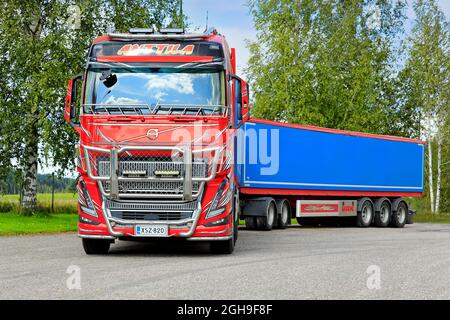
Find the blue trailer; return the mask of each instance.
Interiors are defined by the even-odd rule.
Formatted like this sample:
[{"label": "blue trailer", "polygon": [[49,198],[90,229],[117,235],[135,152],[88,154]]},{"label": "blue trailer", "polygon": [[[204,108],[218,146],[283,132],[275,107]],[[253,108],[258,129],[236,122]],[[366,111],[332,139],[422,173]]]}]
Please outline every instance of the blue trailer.
[{"label": "blue trailer", "polygon": [[367,227],[371,225],[403,227],[410,217],[411,211],[403,197],[415,197],[422,196],[424,189],[424,142],[419,140],[404,138],[289,124],[257,119],[252,119],[244,124],[238,132],[236,169],[242,206],[241,215],[250,229],[270,229],[274,226],[284,227],[289,223],[291,214],[296,217],[300,224],[315,224],[341,217],[353,217],[359,227]]}]

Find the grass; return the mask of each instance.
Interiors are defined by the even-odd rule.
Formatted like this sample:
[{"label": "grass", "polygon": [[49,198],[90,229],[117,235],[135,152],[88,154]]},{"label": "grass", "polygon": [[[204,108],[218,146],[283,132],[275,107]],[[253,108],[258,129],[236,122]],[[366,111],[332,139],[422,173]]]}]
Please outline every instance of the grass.
[{"label": "grass", "polygon": [[78,216],[74,214],[61,214],[43,215],[39,214],[31,216],[24,216],[14,213],[0,213],[0,236],[14,235],[43,234],[69,232],[77,231],[77,222]]},{"label": "grass", "polygon": [[20,215],[19,195],[0,195],[0,236],[11,235],[17,235],[70,232],[77,230],[77,193],[55,193],[54,210],[52,214],[52,194],[38,194],[38,208],[37,213],[31,216],[26,216]]},{"label": "grass", "polygon": [[[77,193],[55,193],[54,209],[54,213],[77,213]],[[0,195],[0,213],[16,213],[20,212],[19,199],[19,195]],[[38,194],[38,212],[41,213],[48,214],[52,213],[52,194]]]},{"label": "grass", "polygon": [[414,222],[436,223],[439,223],[450,224],[450,213],[441,213],[437,214],[429,213],[418,213],[414,218]]}]

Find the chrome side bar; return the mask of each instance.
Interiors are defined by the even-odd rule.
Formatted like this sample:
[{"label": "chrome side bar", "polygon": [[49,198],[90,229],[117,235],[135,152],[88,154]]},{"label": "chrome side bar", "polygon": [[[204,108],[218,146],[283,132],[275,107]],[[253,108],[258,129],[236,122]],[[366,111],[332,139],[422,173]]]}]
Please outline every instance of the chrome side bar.
[{"label": "chrome side bar", "polygon": [[119,194],[118,177],[119,166],[118,161],[118,154],[117,149],[113,148],[112,150],[111,148],[110,167],[110,195],[112,199],[117,199]]},{"label": "chrome side bar", "polygon": [[184,173],[183,195],[183,200],[190,201],[192,201],[192,151],[189,145],[185,150],[184,157],[185,172]]}]

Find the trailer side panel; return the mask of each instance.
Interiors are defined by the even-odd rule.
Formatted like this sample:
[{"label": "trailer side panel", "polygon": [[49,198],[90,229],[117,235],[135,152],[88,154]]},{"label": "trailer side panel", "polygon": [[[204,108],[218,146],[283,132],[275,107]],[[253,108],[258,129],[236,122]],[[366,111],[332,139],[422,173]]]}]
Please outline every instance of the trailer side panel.
[{"label": "trailer side panel", "polygon": [[393,140],[388,137],[345,132],[320,130],[270,122],[249,121],[238,131],[237,160],[236,170],[241,188],[250,189],[313,190],[315,194],[323,190],[325,196],[331,191],[342,191],[357,192],[395,193],[410,194],[414,196],[420,195],[423,191],[424,145],[419,141],[404,139]]}]

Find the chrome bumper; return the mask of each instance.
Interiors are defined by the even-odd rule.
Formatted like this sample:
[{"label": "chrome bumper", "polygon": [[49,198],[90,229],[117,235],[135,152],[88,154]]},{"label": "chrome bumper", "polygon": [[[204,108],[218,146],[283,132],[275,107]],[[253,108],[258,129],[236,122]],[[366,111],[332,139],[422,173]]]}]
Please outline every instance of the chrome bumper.
[{"label": "chrome bumper", "polygon": [[111,222],[124,225],[164,225],[173,226],[177,226],[186,225],[190,223],[189,231],[180,233],[177,235],[180,237],[190,237],[194,232],[197,226],[202,210],[200,201],[198,202],[197,207],[193,214],[192,218],[176,221],[141,221],[125,220],[112,217],[109,210],[105,207],[105,202],[103,202],[102,207],[102,211],[103,217],[109,233],[116,238],[124,236],[124,232],[118,232],[113,229]]}]

